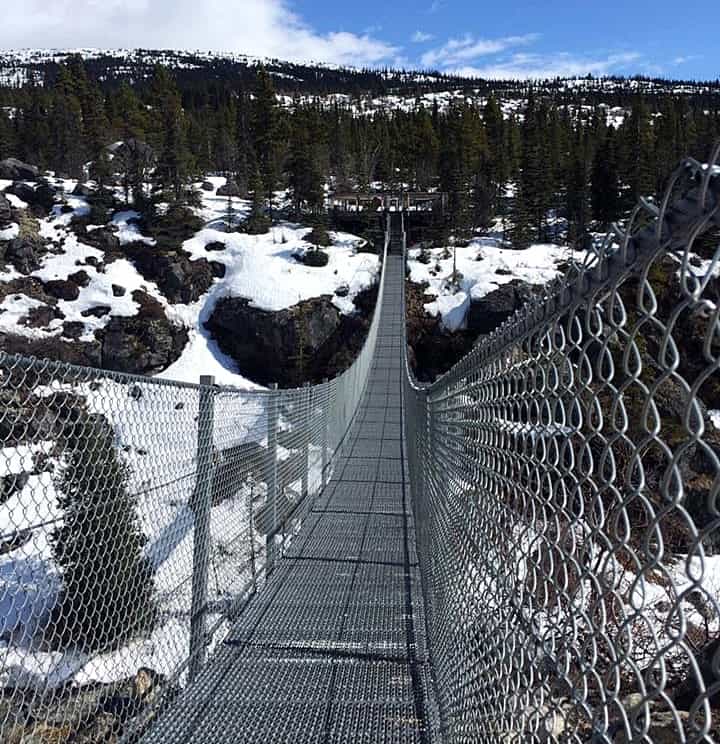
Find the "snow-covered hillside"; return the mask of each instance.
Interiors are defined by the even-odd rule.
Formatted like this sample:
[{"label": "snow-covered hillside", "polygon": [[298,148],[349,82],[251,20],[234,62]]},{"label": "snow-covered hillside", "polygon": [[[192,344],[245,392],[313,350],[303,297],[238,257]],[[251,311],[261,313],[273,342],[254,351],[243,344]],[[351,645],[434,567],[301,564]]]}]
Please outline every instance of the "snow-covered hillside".
[{"label": "snow-covered hillside", "polygon": [[[325,267],[308,267],[299,260],[310,247],[305,239],[311,228],[283,222],[261,236],[227,232],[222,225],[228,198],[216,195],[225,178],[210,178],[213,191],[202,191],[202,206],[196,211],[206,226],[179,246],[192,265],[211,261],[217,275],[208,288],[188,303],[169,299],[157,282],[147,277],[129,252],[145,245],[151,255],[156,241],[140,231],[140,215],[130,208],[118,208],[106,225],[87,224],[85,237],[75,232],[74,219],[89,216],[90,206],[86,197],[73,195],[77,182],[69,180],[54,180],[58,192],[49,217],[28,218],[27,204],[14,195],[8,194],[15,220],[0,232],[0,241],[12,241],[21,234],[20,222],[35,224],[44,252],[33,259],[23,273],[8,260],[0,269],[0,290],[15,281],[11,291],[0,294],[0,332],[35,340],[52,339],[67,342],[93,342],[96,334],[106,329],[114,318],[133,318],[141,312],[142,298],[148,297],[162,309],[169,320],[187,331],[188,340],[180,356],[162,375],[183,381],[197,381],[200,374],[214,374],[219,382],[246,387],[252,384],[238,373],[235,363],[220,352],[204,327],[217,301],[225,297],[246,297],[252,307],[274,312],[311,298],[331,295],[334,306],[344,315],[355,312],[354,298],[376,282],[380,265],[376,255],[356,251],[365,241],[347,233],[331,233],[333,245],[327,249],[329,260]],[[237,219],[247,213],[250,205],[239,199],[233,199]],[[117,241],[120,247],[108,253],[100,241]],[[49,290],[58,300],[50,303],[42,294]],[[10,181],[0,182],[0,193],[10,185]],[[36,290],[30,292],[28,281]]]},{"label": "snow-covered hillside", "polygon": [[456,269],[459,275],[453,280],[453,249],[449,247],[431,249],[416,247],[409,250],[410,281],[419,284],[426,284],[425,294],[429,297],[424,309],[432,316],[440,316],[444,328],[451,332],[464,328],[471,303],[482,299],[505,284],[519,281],[532,286],[543,285],[561,274],[568,260],[582,260],[583,255],[554,244],[535,244],[524,250],[515,250],[505,247],[500,239],[495,237],[478,237],[465,246],[456,248]]}]

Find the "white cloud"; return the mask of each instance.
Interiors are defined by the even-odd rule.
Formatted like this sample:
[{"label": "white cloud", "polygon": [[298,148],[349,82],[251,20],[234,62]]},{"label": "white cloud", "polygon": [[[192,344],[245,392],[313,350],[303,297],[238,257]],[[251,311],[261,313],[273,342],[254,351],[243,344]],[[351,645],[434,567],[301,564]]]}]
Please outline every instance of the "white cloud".
[{"label": "white cloud", "polygon": [[672,64],[677,65],[681,65],[701,58],[701,55],[682,55],[676,57],[672,60]]},{"label": "white cloud", "polygon": [[22,2],[4,2],[0,27],[0,48],[70,48],[74,47],[212,49],[298,61],[318,61],[331,63],[360,65],[381,63],[394,57],[400,50],[368,33],[360,35],[343,31],[318,33],[288,7],[285,0],[115,0],[26,0]]},{"label": "white cloud", "polygon": [[548,55],[520,53],[512,55],[509,59],[495,62],[481,66],[470,65],[458,67],[452,70],[456,74],[469,77],[477,77],[495,79],[544,79],[548,78],[581,76],[589,74],[598,75],[610,74],[623,71],[624,66],[639,60],[641,55],[635,52],[613,54],[601,59],[581,58],[564,52]]},{"label": "white cloud", "polygon": [[433,39],[435,35],[418,30],[413,35],[410,40],[415,43],[421,43],[429,41]]},{"label": "white cloud", "polygon": [[481,57],[498,53],[513,47],[526,45],[538,39],[538,34],[530,34],[504,37],[493,39],[479,39],[468,34],[460,39],[449,39],[443,46],[427,51],[421,58],[422,64],[426,67],[434,67],[438,66],[446,68],[461,64],[468,63]]}]

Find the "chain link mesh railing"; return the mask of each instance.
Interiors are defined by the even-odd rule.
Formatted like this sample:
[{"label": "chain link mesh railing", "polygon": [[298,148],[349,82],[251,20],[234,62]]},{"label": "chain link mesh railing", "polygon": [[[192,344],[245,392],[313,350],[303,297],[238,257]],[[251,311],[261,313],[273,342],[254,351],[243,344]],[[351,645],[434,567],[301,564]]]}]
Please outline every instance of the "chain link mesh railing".
[{"label": "chain link mesh railing", "polygon": [[409,370],[405,391],[407,444],[434,668],[446,742],[720,742],[720,411],[720,177],[717,148],[709,166],[687,160],[673,176],[662,204],[640,203],[625,231],[615,228],[600,250],[480,343],[446,375],[427,388],[415,383]]},{"label": "chain link mesh railing", "polygon": [[[215,386],[209,377],[194,385],[124,375],[0,353],[0,742],[104,742],[126,737],[153,717],[159,705],[193,678],[250,597],[259,590],[329,476],[366,384],[379,328],[375,312],[363,348],[351,368],[330,382],[291,390],[241,390]],[[378,303],[385,284],[381,273]]]}]

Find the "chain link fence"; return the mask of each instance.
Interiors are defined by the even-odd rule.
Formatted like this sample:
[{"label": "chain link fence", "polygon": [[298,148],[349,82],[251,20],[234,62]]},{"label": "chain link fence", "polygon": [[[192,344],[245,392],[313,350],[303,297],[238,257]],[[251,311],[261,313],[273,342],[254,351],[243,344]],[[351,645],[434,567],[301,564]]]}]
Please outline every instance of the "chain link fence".
[{"label": "chain link fence", "polygon": [[720,742],[720,373],[720,172],[717,148],[709,166],[686,160],[673,176],[661,205],[641,201],[624,231],[615,226],[601,248],[479,344],[446,375],[427,388],[415,383],[409,370],[406,384],[406,435],[432,652],[445,742]]},{"label": "chain link fence", "polygon": [[[259,591],[333,469],[366,383],[379,328],[376,312],[358,358],[344,374],[321,385],[288,390],[242,390],[216,386],[209,377],[196,386],[83,368],[0,353],[0,742],[94,742],[127,739],[151,720],[162,703],[193,679],[249,599]],[[379,303],[385,282],[380,276]]]}]

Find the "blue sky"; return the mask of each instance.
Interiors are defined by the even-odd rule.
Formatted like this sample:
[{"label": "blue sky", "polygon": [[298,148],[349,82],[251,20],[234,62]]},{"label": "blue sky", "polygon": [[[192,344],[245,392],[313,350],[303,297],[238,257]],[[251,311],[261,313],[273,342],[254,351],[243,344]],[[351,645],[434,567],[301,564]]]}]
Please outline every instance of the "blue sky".
[{"label": "blue sky", "polygon": [[655,1],[637,0],[548,0],[541,2],[462,0],[251,0],[53,0],[27,0],[5,4],[0,29],[0,49],[101,47],[106,48],[177,48],[228,51],[286,59],[360,66],[408,66],[490,77],[533,77],[592,74],[654,74],[677,78],[712,79],[720,77],[720,11],[716,0]]},{"label": "blue sky", "polygon": [[685,0],[681,2],[633,0],[622,2],[615,0],[548,0],[541,2],[462,0],[368,0],[358,3],[344,3],[341,19],[333,0],[297,0],[295,8],[321,32],[341,28],[368,34],[398,48],[397,58],[413,65],[426,63],[439,68],[510,74],[571,74],[576,73],[661,74],[673,77],[720,78],[720,6],[710,1]]}]

